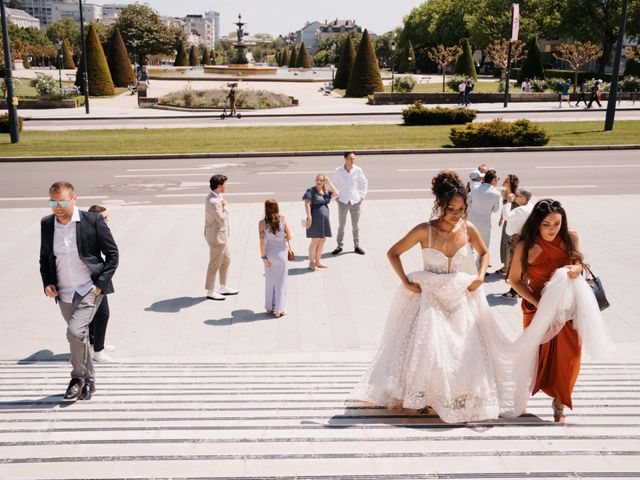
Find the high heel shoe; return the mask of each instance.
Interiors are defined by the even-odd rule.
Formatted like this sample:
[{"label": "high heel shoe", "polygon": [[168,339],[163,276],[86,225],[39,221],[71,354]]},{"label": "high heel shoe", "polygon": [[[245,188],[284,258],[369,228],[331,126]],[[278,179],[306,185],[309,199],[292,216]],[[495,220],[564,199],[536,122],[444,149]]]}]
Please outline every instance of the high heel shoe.
[{"label": "high heel shoe", "polygon": [[564,414],[564,406],[558,407],[557,408],[556,399],[552,399],[552,405],[554,420],[555,423],[565,423],[566,418]]}]

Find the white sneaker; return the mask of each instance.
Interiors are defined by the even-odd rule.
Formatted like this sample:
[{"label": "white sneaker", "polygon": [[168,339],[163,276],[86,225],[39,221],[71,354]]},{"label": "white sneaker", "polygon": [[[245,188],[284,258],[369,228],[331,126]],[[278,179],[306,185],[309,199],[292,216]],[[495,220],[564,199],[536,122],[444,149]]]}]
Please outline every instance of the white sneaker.
[{"label": "white sneaker", "polygon": [[231,288],[227,286],[221,285],[218,290],[218,293],[222,295],[234,295],[238,294],[239,290]]},{"label": "white sneaker", "polygon": [[100,351],[98,352],[94,352],[93,357],[93,361],[97,362],[98,363],[106,363],[113,362],[112,358],[109,354],[104,351]]},{"label": "white sneaker", "polygon": [[216,291],[214,290],[209,290],[207,293],[207,299],[216,300],[220,301],[221,300],[225,300],[225,297]]}]

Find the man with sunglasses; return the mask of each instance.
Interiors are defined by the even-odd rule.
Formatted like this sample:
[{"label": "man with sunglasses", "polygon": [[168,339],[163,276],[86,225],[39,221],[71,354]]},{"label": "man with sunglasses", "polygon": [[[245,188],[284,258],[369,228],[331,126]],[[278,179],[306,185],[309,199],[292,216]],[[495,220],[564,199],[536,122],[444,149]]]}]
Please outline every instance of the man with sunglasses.
[{"label": "man with sunglasses", "polygon": [[40,271],[46,296],[55,299],[67,324],[67,337],[70,347],[70,358],[72,366],[71,380],[63,398],[68,399],[90,400],[95,389],[95,374],[89,347],[89,325],[99,306],[103,296],[114,292],[111,279],[118,265],[118,249],[109,229],[101,215],[82,211],[76,207],[77,197],[73,185],[68,182],[61,181],[53,184],[49,190],[51,215],[44,217],[41,223]]}]

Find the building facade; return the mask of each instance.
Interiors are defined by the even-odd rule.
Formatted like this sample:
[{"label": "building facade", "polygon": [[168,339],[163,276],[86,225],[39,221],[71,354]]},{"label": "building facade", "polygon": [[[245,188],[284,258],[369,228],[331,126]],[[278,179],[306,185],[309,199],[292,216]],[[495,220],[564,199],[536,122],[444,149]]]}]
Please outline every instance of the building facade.
[{"label": "building facade", "polygon": [[[78,2],[57,2],[52,4],[51,18],[53,22],[66,19],[73,19],[78,25],[80,22],[80,8]],[[87,23],[98,22],[102,21],[102,6],[95,4],[82,2],[83,21]]]},{"label": "building facade", "polygon": [[183,20],[187,29],[198,35],[201,44],[203,44],[208,48],[212,50],[215,46],[214,27],[213,23],[202,15],[188,15],[181,20]]},{"label": "building facade", "polygon": [[218,42],[220,38],[220,13],[216,11],[208,11],[204,13],[204,17],[212,22],[214,34],[214,42]]},{"label": "building facade", "polygon": [[356,24],[355,20],[341,20],[336,18],[335,20],[327,22],[327,21],[319,26],[316,36],[318,45],[322,44],[326,40],[342,33],[347,33],[351,32],[362,33],[362,27]]},{"label": "building facade", "polygon": [[6,8],[7,20],[9,24],[12,24],[22,28],[33,28],[40,29],[40,21],[35,17],[22,10],[9,8]]},{"label": "building facade", "polygon": [[295,43],[298,44],[304,43],[307,50],[312,54],[316,53],[319,45],[318,40],[317,34],[321,24],[319,21],[315,21],[311,22],[307,21],[304,27],[297,31],[296,32]]}]

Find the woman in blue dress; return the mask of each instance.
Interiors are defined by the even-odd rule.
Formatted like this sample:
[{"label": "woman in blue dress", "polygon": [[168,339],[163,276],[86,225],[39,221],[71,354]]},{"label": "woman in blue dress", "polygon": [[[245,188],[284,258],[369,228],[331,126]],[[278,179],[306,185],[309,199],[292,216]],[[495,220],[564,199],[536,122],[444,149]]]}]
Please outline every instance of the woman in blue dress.
[{"label": "woman in blue dress", "polygon": [[315,181],[315,185],[307,189],[303,197],[305,203],[306,217],[306,236],[311,239],[309,250],[309,268],[314,271],[317,268],[325,268],[328,267],[321,262],[321,256],[326,238],[332,236],[331,231],[329,215],[329,204],[333,198],[337,198],[339,193],[329,178],[323,174],[317,174]]},{"label": "woman in blue dress", "polygon": [[259,232],[261,256],[265,269],[265,311],[273,313],[277,318],[286,314],[288,263],[288,253],[287,244],[292,238],[288,223],[284,217],[280,215],[277,201],[269,198],[265,203],[265,216],[259,223]]}]

